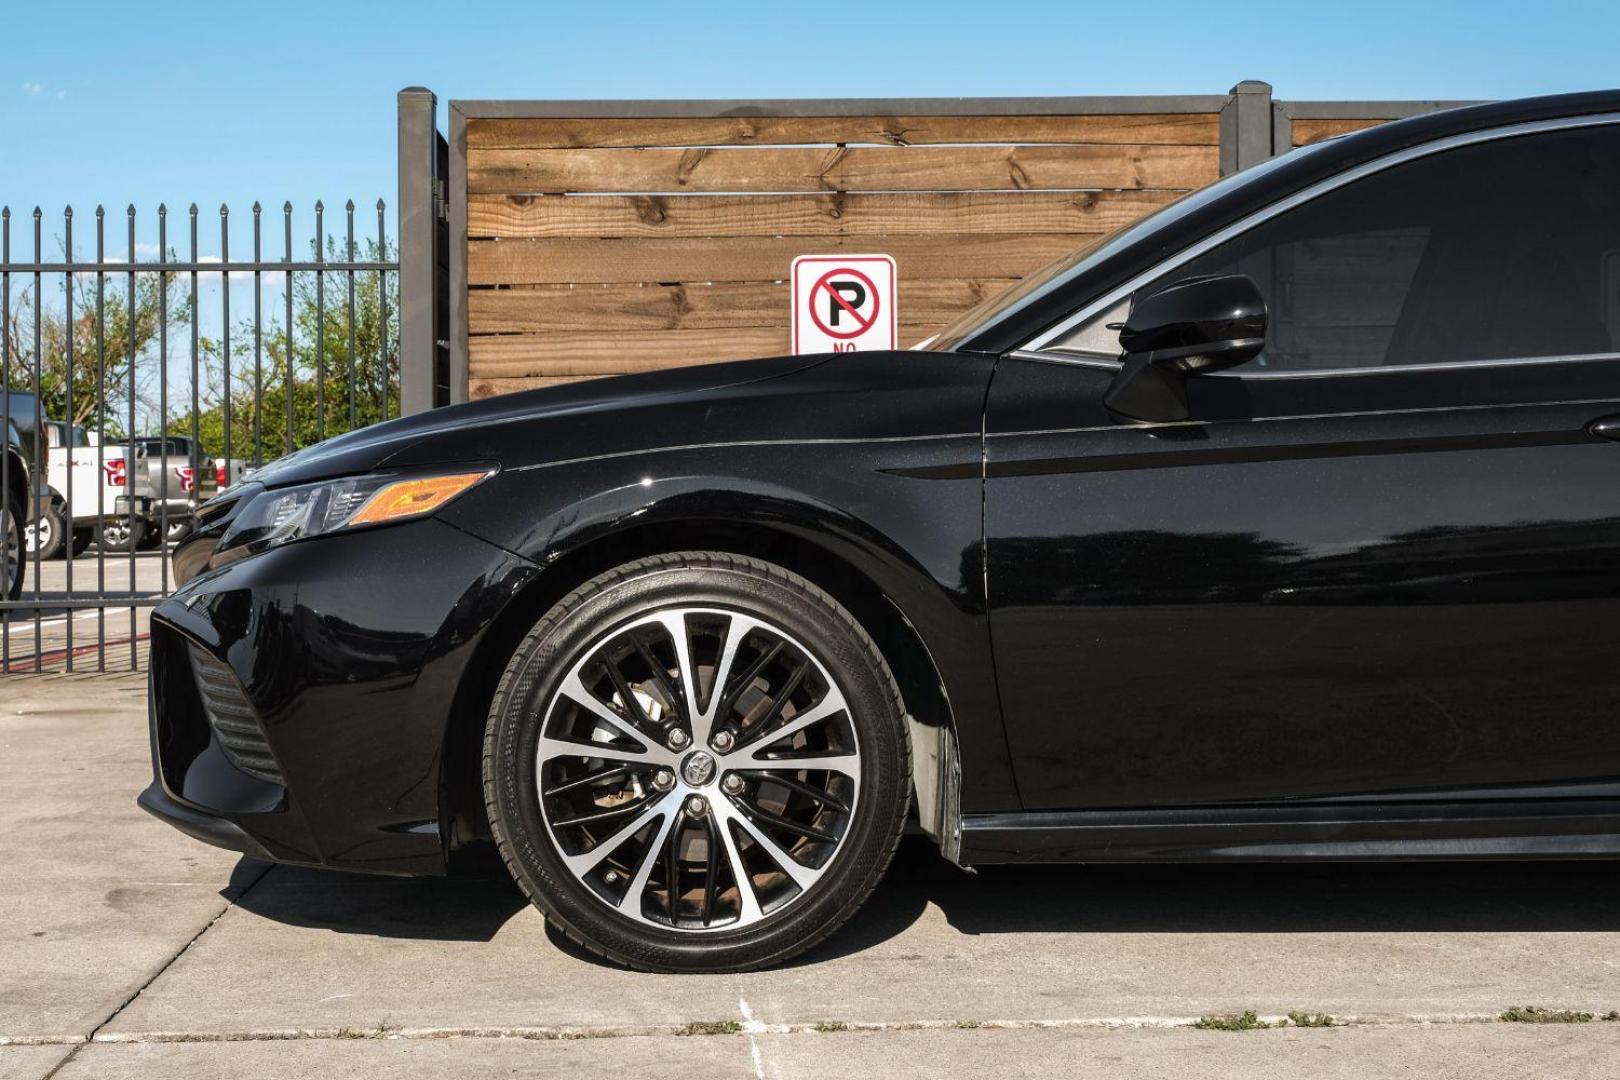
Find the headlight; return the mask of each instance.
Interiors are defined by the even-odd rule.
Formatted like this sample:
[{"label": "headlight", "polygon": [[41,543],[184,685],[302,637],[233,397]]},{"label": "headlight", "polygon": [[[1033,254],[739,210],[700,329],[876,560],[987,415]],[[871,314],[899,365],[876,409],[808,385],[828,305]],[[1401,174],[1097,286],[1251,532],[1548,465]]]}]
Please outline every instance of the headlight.
[{"label": "headlight", "polygon": [[289,541],[362,526],[383,524],[419,517],[433,512],[494,473],[494,469],[431,474],[384,474],[347,478],[262,492],[237,514],[219,543],[220,554],[235,553],[238,557]]}]

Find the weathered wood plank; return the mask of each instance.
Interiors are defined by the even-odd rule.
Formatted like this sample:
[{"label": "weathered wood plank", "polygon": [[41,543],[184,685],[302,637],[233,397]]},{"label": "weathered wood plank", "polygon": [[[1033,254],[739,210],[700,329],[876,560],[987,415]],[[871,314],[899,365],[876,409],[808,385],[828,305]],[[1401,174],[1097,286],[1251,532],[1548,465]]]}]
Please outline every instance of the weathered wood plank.
[{"label": "weathered wood plank", "polygon": [[792,192],[908,190],[1144,189],[1152,188],[1189,189],[1211,182],[1219,175],[1217,147],[1134,144],[1085,144],[1079,145],[658,149],[468,150],[468,192],[475,194],[530,194],[554,192],[647,193],[688,192]]},{"label": "weathered wood plank", "polygon": [[473,400],[526,390],[536,389],[605,377],[598,375],[584,375],[580,376],[543,376],[508,378],[481,379],[475,378],[470,380],[470,395]]},{"label": "weathered wood plank", "polygon": [[[780,325],[788,318],[789,294],[787,282],[726,282],[710,284],[553,285],[504,289],[472,289],[468,293],[469,325],[472,334],[584,330],[593,331],[707,329]],[[1011,285],[1015,279],[966,279],[914,280],[904,277],[899,284],[899,310],[908,323],[941,324]]]},{"label": "weathered wood plank", "polygon": [[[469,338],[470,377],[474,379],[494,379],[618,374],[748,358],[782,355],[790,351],[789,328],[785,325],[720,331],[696,330],[631,331],[604,333],[573,332],[483,336]],[[901,328],[902,346],[920,341],[938,328],[907,325]]]},{"label": "weathered wood plank", "polygon": [[1388,121],[1361,119],[1294,119],[1291,125],[1291,137],[1293,146],[1303,146],[1330,138],[1376,126]]},{"label": "weathered wood plank", "polygon": [[664,240],[486,240],[469,242],[469,283],[476,285],[613,282],[767,281],[785,279],[796,255],[847,251],[852,253],[883,252],[896,258],[901,279],[1002,278],[1019,277],[1083,245],[1070,235],[927,236],[923,237],[760,237]]},{"label": "weathered wood plank", "polygon": [[836,193],[788,195],[560,195],[472,195],[468,201],[468,235],[475,238],[680,237],[810,235],[907,235],[1009,233],[1060,233],[1091,234],[1111,232],[1180,197],[1175,191],[1046,192]]},{"label": "weathered wood plank", "polygon": [[1130,143],[1216,146],[1220,138],[1218,113],[1137,115],[784,117],[759,116],[692,118],[538,118],[470,119],[466,128],[468,148],[582,148],[861,143],[903,146],[937,143]]},{"label": "weathered wood plank", "polygon": [[718,330],[617,331],[608,333],[566,332],[485,336],[469,338],[469,364],[473,378],[614,374],[785,353],[789,347],[789,331],[785,326]]}]

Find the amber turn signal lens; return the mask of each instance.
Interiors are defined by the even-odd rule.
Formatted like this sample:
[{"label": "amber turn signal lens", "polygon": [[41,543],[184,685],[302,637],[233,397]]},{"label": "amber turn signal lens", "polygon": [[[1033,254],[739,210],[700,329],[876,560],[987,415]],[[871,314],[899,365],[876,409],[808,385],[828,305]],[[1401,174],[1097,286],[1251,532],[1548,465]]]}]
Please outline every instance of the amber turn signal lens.
[{"label": "amber turn signal lens", "polygon": [[431,512],[488,476],[486,471],[396,481],[387,485],[376,492],[347,524],[351,526],[387,522]]}]

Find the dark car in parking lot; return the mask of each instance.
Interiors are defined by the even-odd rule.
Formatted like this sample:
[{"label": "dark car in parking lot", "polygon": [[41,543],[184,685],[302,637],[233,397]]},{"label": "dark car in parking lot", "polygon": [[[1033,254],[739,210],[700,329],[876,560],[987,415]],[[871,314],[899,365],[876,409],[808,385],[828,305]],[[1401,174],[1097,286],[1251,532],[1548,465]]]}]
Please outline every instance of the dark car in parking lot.
[{"label": "dark car in parking lot", "polygon": [[512,395],[389,422],[289,456],[205,507],[175,563],[186,584],[152,614],[152,812],[206,841],[278,861],[398,874],[445,873],[466,846],[493,839],[518,883],[560,929],[622,964],[661,970],[732,970],[776,963],[822,940],[852,914],[880,878],[908,815],[960,866],[1013,861],[1572,858],[1620,853],[1620,276],[1620,91],[1477,106],[1403,121],[1292,152],[1199,191],[984,304],[914,352],[789,357],[675,370]]}]

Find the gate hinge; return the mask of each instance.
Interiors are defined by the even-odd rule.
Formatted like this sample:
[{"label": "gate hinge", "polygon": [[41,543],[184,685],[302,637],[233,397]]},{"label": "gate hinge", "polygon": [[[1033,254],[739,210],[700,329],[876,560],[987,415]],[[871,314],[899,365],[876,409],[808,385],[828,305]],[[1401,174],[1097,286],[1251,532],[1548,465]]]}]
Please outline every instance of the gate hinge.
[{"label": "gate hinge", "polygon": [[441,221],[448,221],[448,198],[447,185],[444,178],[436,177],[432,179],[432,196],[435,218]]}]

